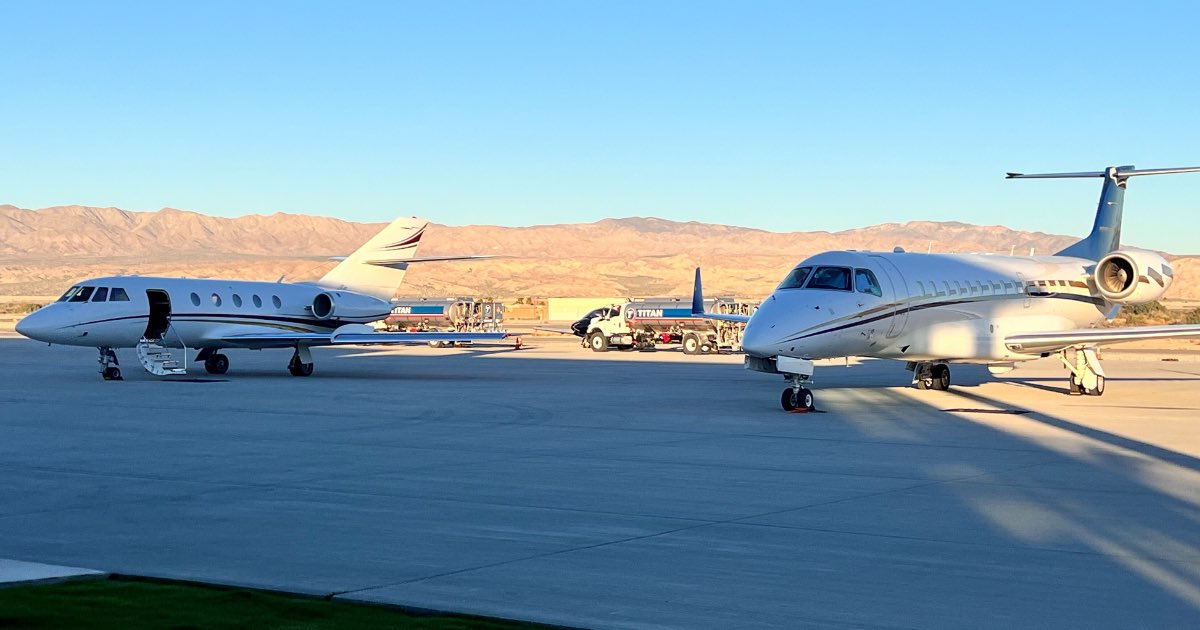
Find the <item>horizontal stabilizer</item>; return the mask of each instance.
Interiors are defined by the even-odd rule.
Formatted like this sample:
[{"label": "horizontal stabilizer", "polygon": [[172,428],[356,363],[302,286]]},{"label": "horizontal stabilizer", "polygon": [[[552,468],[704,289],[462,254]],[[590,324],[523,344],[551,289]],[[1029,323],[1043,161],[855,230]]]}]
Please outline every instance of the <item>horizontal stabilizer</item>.
[{"label": "horizontal stabilizer", "polygon": [[1127,167],[1114,167],[1109,170],[1103,171],[1060,173],[1027,174],[1010,172],[1005,174],[1007,179],[1059,178],[1099,178],[1111,176],[1119,180],[1135,176],[1200,172],[1200,167],[1186,167],[1155,169],[1134,169]]},{"label": "horizontal stabilizer", "polygon": [[402,269],[413,263],[440,262],[493,259],[499,257],[494,255],[465,255],[461,256],[437,256],[401,259],[382,259],[365,261],[371,265]]},{"label": "horizontal stabilizer", "polygon": [[1073,347],[1099,346],[1138,341],[1174,338],[1200,338],[1200,325],[1168,325],[1156,326],[1087,329],[1013,335],[1005,338],[1005,344],[1011,351],[1029,354],[1053,352]]}]

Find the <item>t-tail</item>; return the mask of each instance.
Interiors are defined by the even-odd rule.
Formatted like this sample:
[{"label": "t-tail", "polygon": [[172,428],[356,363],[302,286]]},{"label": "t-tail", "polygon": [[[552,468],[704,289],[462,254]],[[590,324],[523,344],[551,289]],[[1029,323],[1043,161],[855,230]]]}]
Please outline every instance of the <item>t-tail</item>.
[{"label": "t-tail", "polygon": [[1092,177],[1105,178],[1093,227],[1088,236],[1056,254],[1060,256],[1069,256],[1098,261],[1106,255],[1119,249],[1124,197],[1127,180],[1132,176],[1200,172],[1200,167],[1192,167],[1136,170],[1133,166],[1114,166],[1098,172],[1030,174],[1007,173],[1008,179],[1055,178],[1079,178]]},{"label": "t-tail", "polygon": [[403,217],[394,221],[322,277],[316,284],[332,289],[344,289],[372,296],[384,300],[391,300],[402,281],[408,265],[414,258],[420,241],[428,226],[428,220],[415,217]]}]

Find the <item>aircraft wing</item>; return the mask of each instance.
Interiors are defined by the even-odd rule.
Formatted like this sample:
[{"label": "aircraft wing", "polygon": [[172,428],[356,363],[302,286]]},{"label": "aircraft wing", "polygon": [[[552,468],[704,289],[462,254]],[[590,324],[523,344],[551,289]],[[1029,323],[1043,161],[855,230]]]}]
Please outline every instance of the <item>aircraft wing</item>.
[{"label": "aircraft wing", "polygon": [[360,324],[348,324],[328,333],[289,332],[235,333],[220,335],[210,340],[232,346],[261,347],[276,347],[296,345],[327,345],[422,344],[439,341],[455,342],[498,341],[508,337],[508,332],[475,333],[471,332],[377,332],[369,326]]},{"label": "aircraft wing", "polygon": [[1032,354],[1044,352],[1051,352],[1079,346],[1098,346],[1137,341],[1174,338],[1200,338],[1200,325],[1167,325],[1135,327],[1087,329],[1038,333],[1025,333],[1005,337],[1005,344],[1012,351]]},{"label": "aircraft wing", "polygon": [[701,282],[701,271],[698,266],[695,271],[695,276],[692,300],[691,315],[695,317],[714,320],[741,323],[748,323],[751,316],[745,315],[712,313],[704,311],[704,301]]}]

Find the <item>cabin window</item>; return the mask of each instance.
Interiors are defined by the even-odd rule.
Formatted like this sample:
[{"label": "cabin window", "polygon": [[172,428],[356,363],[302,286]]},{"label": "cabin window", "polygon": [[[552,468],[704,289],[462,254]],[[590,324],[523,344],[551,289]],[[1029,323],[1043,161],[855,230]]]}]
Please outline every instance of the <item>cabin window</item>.
[{"label": "cabin window", "polygon": [[1011,282],[1005,282],[1005,287],[1006,291],[1011,291],[1015,288],[1013,283]]},{"label": "cabin window", "polygon": [[235,307],[240,308],[242,307],[243,301],[239,294],[232,294],[232,299]]},{"label": "cabin window", "polygon": [[280,298],[277,296],[272,296],[272,302],[274,306],[277,309],[281,309],[282,305]]},{"label": "cabin window", "polygon": [[947,281],[943,281],[944,288],[947,295],[955,295],[956,293],[954,289],[952,289]]},{"label": "cabin window", "polygon": [[922,281],[916,281],[916,282],[918,286],[918,293],[923,296],[926,295],[926,292],[924,284]]},{"label": "cabin window", "polygon": [[867,293],[878,297],[882,297],[882,291],[879,283],[873,272],[867,269],[855,269],[855,282],[857,291],[861,293]]},{"label": "cabin window", "polygon": [[71,302],[87,302],[94,291],[94,287],[90,287],[84,286],[68,300]]},{"label": "cabin window", "polygon": [[796,289],[802,287],[812,269],[811,265],[803,267],[798,267],[792,270],[784,279],[776,289]]},{"label": "cabin window", "polygon": [[94,302],[103,302],[107,301],[109,289],[106,287],[100,287],[96,289],[96,290],[91,301]]},{"label": "cabin window", "polygon": [[252,296],[252,301],[256,309],[262,307],[262,299],[256,294]]},{"label": "cabin window", "polygon": [[124,289],[119,287],[117,288],[112,288],[109,297],[109,301],[115,302],[116,301],[129,301],[129,297]]},{"label": "cabin window", "polygon": [[211,301],[214,306],[220,307],[222,303],[222,298],[216,293],[211,294]]},{"label": "cabin window", "polygon": [[68,289],[57,301],[61,302],[66,301],[77,293],[80,287],[77,285]]},{"label": "cabin window", "polygon": [[843,267],[818,267],[807,284],[807,289],[823,289],[828,290],[851,291],[850,269]]},{"label": "cabin window", "polygon": [[946,293],[937,291],[936,281],[931,281],[930,285],[931,289],[931,293],[935,296],[944,296]]},{"label": "cabin window", "polygon": [[199,295],[194,292],[190,294],[190,300],[194,306],[200,306],[201,301]]}]

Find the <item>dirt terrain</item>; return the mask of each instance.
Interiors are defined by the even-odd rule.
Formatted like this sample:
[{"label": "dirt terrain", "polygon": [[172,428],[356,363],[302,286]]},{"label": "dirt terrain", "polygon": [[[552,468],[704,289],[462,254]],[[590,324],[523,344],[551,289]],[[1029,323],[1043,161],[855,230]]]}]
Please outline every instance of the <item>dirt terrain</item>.
[{"label": "dirt terrain", "polygon": [[[707,291],[753,298],[764,296],[795,263],[812,253],[832,249],[908,250],[941,252],[1050,253],[1073,241],[1076,237],[949,222],[892,223],[837,232],[780,233],[740,227],[646,218],[622,218],[589,223],[520,227],[431,225],[419,255],[494,254],[503,257],[488,261],[422,264],[409,271],[402,294],[409,295],[488,295],[496,297],[689,294],[694,266],[703,266]],[[316,279],[335,264],[328,257],[349,254],[383,226],[331,218],[278,213],[225,219],[170,208],[154,212],[132,212],[114,208],[67,206],[30,210],[0,204],[0,295],[55,295],[78,279],[110,274],[173,275],[299,281]],[[1172,257],[1177,280],[1167,297],[1177,301],[1200,300],[1200,256]]]}]

